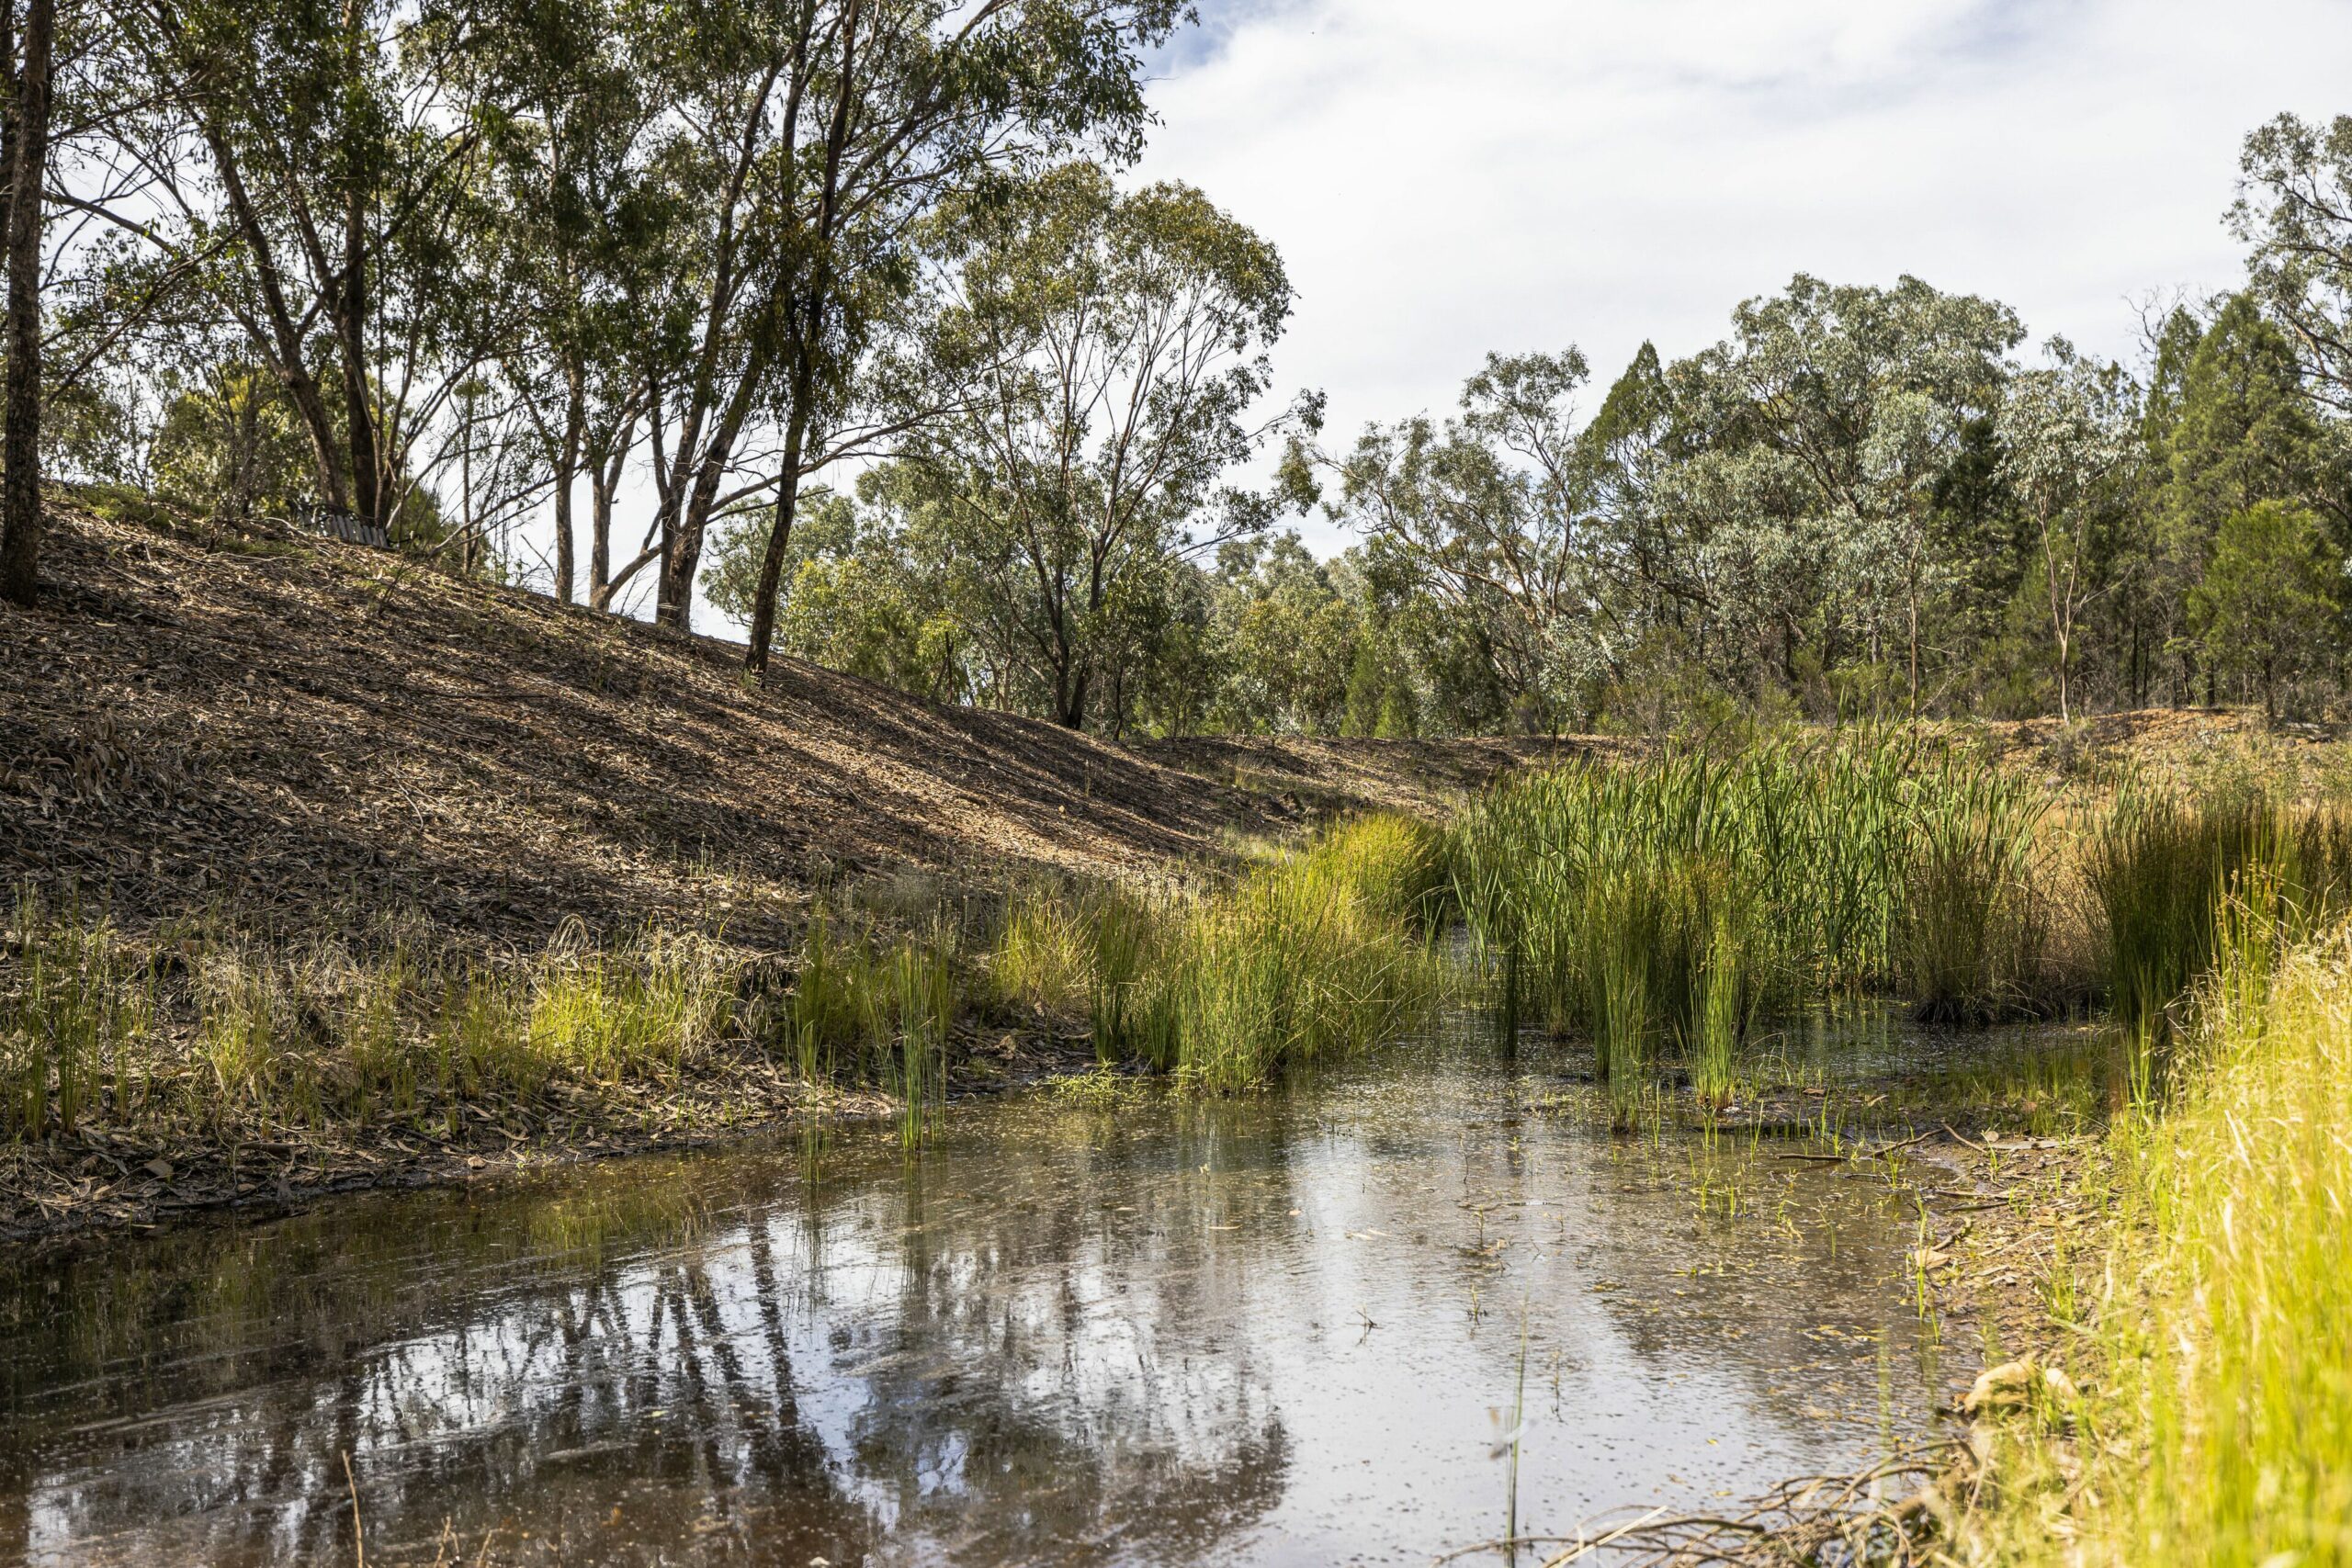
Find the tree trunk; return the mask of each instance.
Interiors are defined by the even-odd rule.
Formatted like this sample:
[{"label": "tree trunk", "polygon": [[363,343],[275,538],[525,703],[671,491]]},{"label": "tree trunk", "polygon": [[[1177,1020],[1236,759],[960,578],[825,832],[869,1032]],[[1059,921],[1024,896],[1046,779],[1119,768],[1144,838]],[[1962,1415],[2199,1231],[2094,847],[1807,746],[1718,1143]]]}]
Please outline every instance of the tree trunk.
[{"label": "tree trunk", "polygon": [[755,673],[764,672],[770,658],[784,563],[795,521],[805,420],[800,411],[806,404],[797,400],[788,430],[775,506],[762,560],[750,627],[745,667]]},{"label": "tree trunk", "polygon": [[665,524],[657,589],[656,623],[681,631],[689,631],[693,588],[704,541],[728,465],[764,378],[765,358],[756,350],[704,452],[690,491]]},{"label": "tree trunk", "polygon": [[563,433],[556,457],[554,481],[555,570],[557,597],[567,605],[574,601],[575,551],[572,501],[580,461],[585,403],[577,366],[567,364],[566,372],[569,384]]},{"label": "tree trunk", "polygon": [[[364,524],[389,529],[375,421],[374,400],[368,385],[366,333],[368,314],[366,198],[360,177],[359,149],[346,148],[344,257],[335,312],[343,353],[348,465],[354,513]],[[359,9],[355,0],[345,0],[346,62],[356,83],[359,66]]]},{"label": "tree trunk", "polygon": [[634,416],[628,423],[606,427],[605,433],[591,439],[586,463],[591,485],[591,554],[586,602],[593,610],[608,610],[615,589],[611,578],[611,534],[615,499],[628,455],[634,446]]},{"label": "tree trunk", "polygon": [[754,672],[763,672],[769,661],[781,583],[782,568],[795,520],[809,403],[813,391],[813,352],[805,341],[797,346],[791,406],[774,516],[762,562],[750,627],[745,667]]},{"label": "tree trunk", "polygon": [[9,192],[6,240],[8,283],[5,429],[0,434],[0,597],[29,605],[37,591],[41,518],[40,485],[40,282],[41,214],[48,138],[54,0],[28,0],[20,67],[7,127]]},{"label": "tree trunk", "polygon": [[345,265],[335,313],[343,363],[344,399],[345,405],[346,464],[350,481],[352,513],[362,523],[376,526],[389,526],[389,519],[381,514],[382,491],[375,435],[373,401],[368,391],[365,334],[367,305],[365,269],[365,238],[358,196],[355,194],[347,203]]},{"label": "tree trunk", "polygon": [[349,494],[321,387],[308,367],[301,334],[291,315],[275,258],[228,142],[209,121],[203,131],[237,228],[245,240],[270,330],[269,344],[256,344],[266,355],[302,420],[312,447],[322,502],[331,511],[348,512]]},{"label": "tree trunk", "polygon": [[2069,672],[2070,658],[2070,638],[2066,631],[2061,630],[2057,637],[2058,657],[2058,680],[2062,723],[2071,723]]},{"label": "tree trunk", "polygon": [[1908,681],[1907,716],[1915,721],[1919,716],[1920,660],[1919,593],[1915,581],[1907,596],[1907,642]]}]

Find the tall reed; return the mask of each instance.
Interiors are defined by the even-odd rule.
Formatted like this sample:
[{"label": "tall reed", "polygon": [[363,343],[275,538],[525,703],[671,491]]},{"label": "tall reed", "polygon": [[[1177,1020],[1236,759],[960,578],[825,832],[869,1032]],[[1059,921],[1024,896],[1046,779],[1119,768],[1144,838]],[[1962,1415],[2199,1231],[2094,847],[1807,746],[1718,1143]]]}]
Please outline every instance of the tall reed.
[{"label": "tall reed", "polygon": [[1416,1026],[1429,1016],[1445,980],[1429,942],[1444,916],[1451,888],[1443,834],[1409,818],[1376,815],[1340,824],[1301,849],[1254,866],[1229,888],[1151,897],[1114,887],[1029,888],[1012,899],[988,965],[1000,1001],[1070,1017],[1084,1010],[1101,1059],[1172,1070],[1198,1088],[1226,1093],[1261,1084],[1291,1065],[1352,1052]]},{"label": "tall reed", "polygon": [[1184,914],[1173,933],[1167,980],[1176,1067],[1182,1077],[1211,1091],[1228,1092],[1256,1086],[1288,1066],[1355,1052],[1420,1025],[1428,1020],[1442,986],[1436,958],[1395,907],[1380,907],[1395,884],[1361,886],[1348,859],[1310,856],[1255,872],[1230,894],[1202,901]]},{"label": "tall reed", "polygon": [[2102,916],[2107,989],[2117,1019],[2135,1032],[2161,1034],[2169,1027],[2169,1010],[2215,964],[2218,922],[2226,901],[2250,876],[2260,882],[2271,918],[2291,942],[2352,908],[2352,818],[2333,805],[2293,805],[2243,787],[2199,800],[2133,786],[2119,794],[2092,839],[2087,875]]},{"label": "tall reed", "polygon": [[1480,947],[1498,954],[1555,1030],[1591,1032],[1609,1076],[1653,1034],[1677,1042],[1708,1099],[1728,1094],[1739,1043],[1756,1021],[1825,994],[1904,989],[1930,1017],[1972,1021],[2047,1006],[2049,903],[2041,885],[2041,800],[2030,783],[2003,775],[1961,749],[1909,731],[1872,730],[1826,739],[1771,740],[1730,753],[1680,748],[1627,765],[1589,762],[1508,780],[1476,803],[1452,832],[1453,891]]}]

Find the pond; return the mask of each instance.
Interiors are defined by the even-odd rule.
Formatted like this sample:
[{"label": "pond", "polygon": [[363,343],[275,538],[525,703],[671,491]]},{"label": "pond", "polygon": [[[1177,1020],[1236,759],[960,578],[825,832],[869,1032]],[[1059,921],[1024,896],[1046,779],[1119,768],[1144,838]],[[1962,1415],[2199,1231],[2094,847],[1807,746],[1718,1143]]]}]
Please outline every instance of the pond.
[{"label": "pond", "polygon": [[1917,1213],[1871,1172],[1778,1157],[1793,1145],[1674,1133],[1612,1135],[1590,1111],[1533,1110],[1559,1083],[1481,1052],[1423,1047],[1256,1100],[1204,1103],[1138,1089],[1106,1105],[1048,1093],[951,1111],[936,1140],[910,1158],[882,1131],[583,1167],[451,1190],[353,1197],[296,1214],[215,1220],[0,1264],[0,1552],[46,1563],[353,1562],[356,1506],[368,1562],[892,1564],[1412,1562],[1506,1533],[1513,1410],[1521,1411],[1516,1503],[1522,1531],[1559,1530],[1619,1504],[1702,1508],[1793,1475],[1857,1466],[1930,1427],[1943,1378],[1903,1285]]}]

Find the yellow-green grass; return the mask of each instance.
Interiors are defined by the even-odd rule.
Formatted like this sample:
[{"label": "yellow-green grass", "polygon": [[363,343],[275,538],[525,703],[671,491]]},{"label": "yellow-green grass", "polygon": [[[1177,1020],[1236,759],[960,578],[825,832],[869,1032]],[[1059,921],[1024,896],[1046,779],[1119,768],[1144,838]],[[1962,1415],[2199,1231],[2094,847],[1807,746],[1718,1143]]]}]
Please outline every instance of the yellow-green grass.
[{"label": "yellow-green grass", "polygon": [[77,909],[46,910],[28,893],[19,896],[0,974],[0,1137],[37,1138],[95,1120],[118,1127],[209,1128],[222,1134],[270,1125],[372,1124],[454,1115],[462,1100],[536,1096],[559,1080],[591,1086],[637,1080],[674,1081],[732,1029],[742,963],[713,942],[649,931],[606,950],[571,931],[535,956],[503,964],[420,958],[397,928],[358,945],[320,936],[277,943],[211,922],[138,942]]},{"label": "yellow-green grass", "polygon": [[2090,1564],[2200,1563],[2227,1568],[2313,1568],[2352,1561],[2352,933],[2337,929],[2270,967],[2280,930],[2267,915],[2245,909],[2224,920],[2220,969],[2201,987],[2178,1070],[2160,1109],[2118,1121],[2109,1136],[2115,1238],[2072,1360],[2087,1402],[2075,1411],[2048,1406],[2009,1424],[1996,1450],[1994,1505],[1965,1521],[1965,1545],[1982,1561]]},{"label": "yellow-green grass", "polygon": [[989,963],[993,990],[1004,1001],[1050,1013],[1086,1014],[1103,1061],[1141,1061],[1211,1091],[1228,1092],[1261,1084],[1294,1064],[1354,1052],[1425,1022],[1444,986],[1443,966],[1429,948],[1449,889],[1442,836],[1410,818],[1376,815],[1340,825],[1295,853],[1263,860],[1223,890],[1146,896],[1117,889],[1031,889],[1014,897]]},{"label": "yellow-green grass", "polygon": [[1374,818],[1343,827],[1216,890],[1148,894],[1109,886],[1031,888],[1010,897],[996,940],[975,953],[933,897],[928,920],[910,930],[870,910],[814,909],[798,953],[781,964],[705,935],[649,929],[607,945],[571,926],[537,953],[492,959],[443,951],[415,926],[388,919],[355,940],[310,934],[284,942],[212,917],[134,941],[79,906],[51,909],[24,893],[0,944],[0,1139],[38,1139],[92,1120],[236,1138],[270,1126],[454,1125],[464,1103],[536,1099],[558,1088],[678,1084],[718,1050],[765,1055],[811,1084],[869,1083],[900,1099],[913,1137],[941,1101],[951,1042],[967,1011],[1084,1019],[1103,1061],[1142,1063],[1220,1091],[1261,1083],[1293,1062],[1354,1049],[1425,1018],[1442,977],[1428,943],[1447,888],[1441,836],[1415,822]]}]

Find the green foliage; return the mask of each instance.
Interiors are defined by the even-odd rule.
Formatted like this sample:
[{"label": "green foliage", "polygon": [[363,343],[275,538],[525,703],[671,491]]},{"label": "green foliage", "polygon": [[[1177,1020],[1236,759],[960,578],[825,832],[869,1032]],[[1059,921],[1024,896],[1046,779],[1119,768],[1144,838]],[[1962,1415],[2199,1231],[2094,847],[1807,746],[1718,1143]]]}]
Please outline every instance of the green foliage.
[{"label": "green foliage", "polygon": [[979,396],[915,432],[907,456],[873,490],[897,514],[913,557],[938,573],[963,637],[988,661],[1002,699],[1071,726],[1125,723],[1125,680],[1180,604],[1176,570],[1190,552],[1263,526],[1270,503],[1218,486],[1221,474],[1255,453],[1282,426],[1251,423],[1249,412],[1272,383],[1267,353],[1290,311],[1290,286],[1274,249],[1188,186],[1162,184],[1123,194],[1098,165],[1064,164],[1007,197],[955,212],[944,233],[960,268],[959,288],[941,324],[942,342],[967,345]]},{"label": "green foliage", "polygon": [[168,402],[149,455],[157,491],[198,516],[241,523],[257,515],[286,516],[315,497],[313,450],[277,377],[259,366],[232,363],[214,367],[200,386],[181,390]]},{"label": "green foliage", "polygon": [[2266,714],[2277,717],[2279,690],[2329,661],[2344,616],[2342,566],[2332,560],[2317,520],[2307,511],[2267,500],[2227,517],[2219,530],[2202,579],[2189,596],[2189,619],[2208,662],[2216,671],[2245,677],[2260,690]]}]

